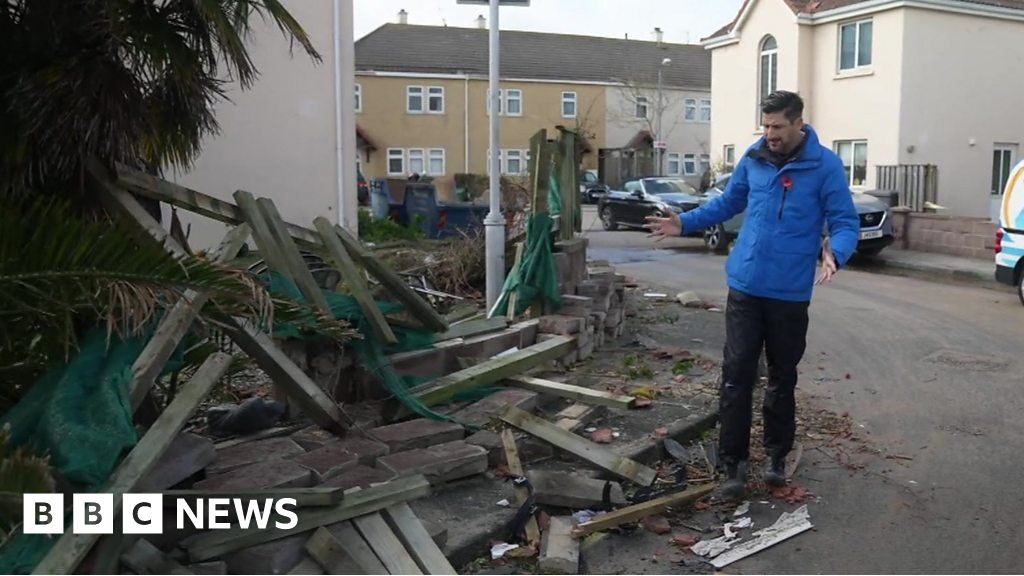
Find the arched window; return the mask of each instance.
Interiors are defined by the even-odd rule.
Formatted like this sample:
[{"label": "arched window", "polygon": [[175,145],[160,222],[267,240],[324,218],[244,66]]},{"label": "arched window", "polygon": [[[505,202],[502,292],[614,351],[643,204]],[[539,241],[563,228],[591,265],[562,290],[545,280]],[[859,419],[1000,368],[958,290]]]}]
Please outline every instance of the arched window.
[{"label": "arched window", "polygon": [[758,107],[764,98],[777,89],[778,61],[778,53],[777,42],[773,36],[769,35],[764,37],[760,44],[759,57],[759,80]]}]

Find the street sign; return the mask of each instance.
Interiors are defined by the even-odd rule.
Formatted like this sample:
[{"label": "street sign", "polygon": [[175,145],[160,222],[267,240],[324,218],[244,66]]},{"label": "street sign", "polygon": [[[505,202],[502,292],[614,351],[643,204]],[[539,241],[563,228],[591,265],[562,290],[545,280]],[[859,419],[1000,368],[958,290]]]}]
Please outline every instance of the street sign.
[{"label": "street sign", "polygon": [[659,149],[663,150],[667,149],[667,142],[663,141],[656,141],[652,144],[655,149]]},{"label": "street sign", "polygon": [[[530,0],[499,0],[499,6],[506,6],[529,7],[530,4]],[[457,4],[480,5],[488,5],[490,0],[457,0]]]}]

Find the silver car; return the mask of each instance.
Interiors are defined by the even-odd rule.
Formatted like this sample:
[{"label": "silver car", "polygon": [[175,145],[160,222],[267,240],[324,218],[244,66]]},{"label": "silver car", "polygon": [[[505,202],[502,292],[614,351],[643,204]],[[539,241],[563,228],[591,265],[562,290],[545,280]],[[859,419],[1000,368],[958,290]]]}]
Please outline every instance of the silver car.
[{"label": "silver car", "polygon": [[[860,235],[857,249],[858,253],[867,256],[875,256],[894,241],[894,237],[891,210],[888,205],[871,195],[860,192],[853,192],[853,198],[860,220]],[[705,245],[716,252],[727,253],[741,231],[744,214],[741,213],[729,220],[706,230],[704,234]],[[707,190],[701,200],[703,204],[723,194],[731,177],[731,173],[718,175],[713,186]]]}]

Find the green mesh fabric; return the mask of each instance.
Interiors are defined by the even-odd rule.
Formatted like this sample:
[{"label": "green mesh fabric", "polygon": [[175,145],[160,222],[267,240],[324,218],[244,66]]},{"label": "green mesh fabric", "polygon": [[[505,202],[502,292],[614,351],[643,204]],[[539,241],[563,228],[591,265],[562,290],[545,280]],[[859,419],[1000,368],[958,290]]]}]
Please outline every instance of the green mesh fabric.
[{"label": "green mesh fabric", "polygon": [[527,224],[526,244],[520,265],[510,272],[503,287],[503,291],[494,309],[494,315],[507,315],[510,297],[513,293],[517,294],[515,312],[516,316],[523,314],[536,300],[541,300],[554,311],[561,307],[561,297],[550,237],[552,228],[552,218],[546,213],[539,213],[531,216]]}]

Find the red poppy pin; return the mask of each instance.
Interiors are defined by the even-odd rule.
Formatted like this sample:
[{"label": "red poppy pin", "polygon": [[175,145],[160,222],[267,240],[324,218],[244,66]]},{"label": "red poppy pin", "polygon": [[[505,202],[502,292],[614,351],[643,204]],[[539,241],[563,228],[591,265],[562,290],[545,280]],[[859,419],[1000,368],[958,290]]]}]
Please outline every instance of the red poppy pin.
[{"label": "red poppy pin", "polygon": [[793,183],[792,179],[787,175],[783,176],[781,181],[783,186],[786,191],[788,191],[792,188]]}]

